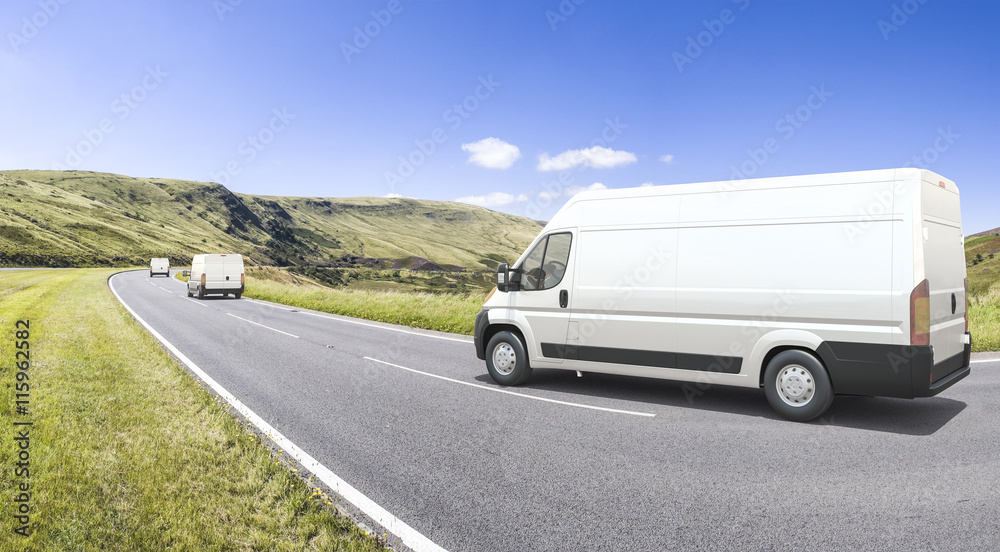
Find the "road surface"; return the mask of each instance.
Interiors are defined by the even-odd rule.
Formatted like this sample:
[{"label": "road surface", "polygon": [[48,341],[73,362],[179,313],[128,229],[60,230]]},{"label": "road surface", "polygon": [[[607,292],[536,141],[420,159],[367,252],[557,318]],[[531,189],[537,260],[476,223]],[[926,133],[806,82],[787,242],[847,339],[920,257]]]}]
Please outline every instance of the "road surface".
[{"label": "road surface", "polygon": [[183,282],[138,271],[118,274],[110,282],[122,301],[168,342],[254,413],[342,480],[433,544],[452,551],[579,550],[988,550],[1000,546],[1000,360],[979,359],[970,376],[936,397],[915,400],[839,397],[823,417],[809,424],[788,422],[774,414],[761,391],[589,374],[537,369],[526,386],[503,389],[492,382],[469,337],[400,328],[245,299],[188,299]]}]

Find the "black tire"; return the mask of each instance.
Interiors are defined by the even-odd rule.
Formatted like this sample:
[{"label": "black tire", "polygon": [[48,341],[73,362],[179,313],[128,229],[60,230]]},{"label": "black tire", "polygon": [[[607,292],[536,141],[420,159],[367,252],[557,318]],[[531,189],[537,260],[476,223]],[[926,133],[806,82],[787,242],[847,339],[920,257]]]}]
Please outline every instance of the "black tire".
[{"label": "black tire", "polygon": [[193,295],[190,289],[190,287],[187,287],[187,296],[189,299]]},{"label": "black tire", "polygon": [[236,299],[240,299],[242,294],[241,292],[236,292],[235,294],[234,292],[234,296]]},{"label": "black tire", "polygon": [[530,377],[532,370],[528,362],[525,346],[519,337],[510,331],[501,331],[491,338],[486,349],[486,362],[489,374],[500,385],[518,385],[524,382]]},{"label": "black tire", "polygon": [[197,296],[199,300],[201,300],[205,298],[205,292],[203,287],[199,286]]},{"label": "black tire", "polygon": [[764,376],[764,389],[766,397],[774,410],[789,420],[802,422],[811,420],[823,414],[832,404],[834,397],[834,391],[828,374],[822,364],[815,356],[800,350],[787,350],[775,356],[767,366]]}]

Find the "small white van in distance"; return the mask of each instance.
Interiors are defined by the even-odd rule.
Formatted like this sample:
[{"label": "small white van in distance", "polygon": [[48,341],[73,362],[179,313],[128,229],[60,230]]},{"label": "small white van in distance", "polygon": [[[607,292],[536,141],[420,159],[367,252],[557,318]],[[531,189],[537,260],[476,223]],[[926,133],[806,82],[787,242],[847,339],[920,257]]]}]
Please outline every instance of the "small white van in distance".
[{"label": "small white van in distance", "polygon": [[759,388],[779,414],[796,421],[811,420],[829,409],[835,394],[914,398],[936,395],[970,374],[971,341],[967,326],[965,263],[958,190],[954,182],[924,169],[894,169],[871,171],[583,192],[569,199],[515,264],[499,266],[496,287],[475,319],[475,350],[494,380],[506,386],[523,383],[535,367],[638,376],[692,382],[699,391],[712,384]]},{"label": "small white van in distance", "polygon": [[245,285],[245,277],[243,259],[240,254],[200,254],[194,256],[188,282],[187,296],[197,295],[198,299],[202,299],[207,295],[221,295],[225,297],[231,294],[238,300],[244,291]]},{"label": "small white van in distance", "polygon": [[170,267],[170,261],[166,258],[152,258],[149,265],[150,277],[151,277],[155,274],[162,274],[169,277]]}]

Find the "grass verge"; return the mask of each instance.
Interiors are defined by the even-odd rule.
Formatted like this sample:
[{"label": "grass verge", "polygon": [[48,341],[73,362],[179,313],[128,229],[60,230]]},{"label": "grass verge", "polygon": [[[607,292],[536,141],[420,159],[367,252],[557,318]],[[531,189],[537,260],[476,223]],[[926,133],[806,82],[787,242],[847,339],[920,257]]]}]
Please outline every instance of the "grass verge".
[{"label": "grass verge", "polygon": [[[119,304],[105,285],[112,270],[77,270],[0,272],[0,359],[0,419],[4,420],[0,451],[0,503],[4,518],[0,551],[97,550],[382,550],[380,543],[337,512],[256,436],[248,432],[215,397],[198,385]],[[26,414],[15,410],[15,382],[15,321],[29,320],[30,387]],[[16,476],[15,467],[22,460],[11,421],[30,421],[30,477]],[[30,536],[24,537],[13,532],[21,484],[29,484]]]},{"label": "grass verge", "polygon": [[485,294],[455,295],[420,293],[406,293],[363,290],[346,290],[290,284],[248,278],[244,296],[309,309],[359,318],[414,327],[469,335],[473,334],[475,314],[481,309]]},{"label": "grass verge", "polygon": [[969,297],[969,330],[972,336],[973,344],[973,351],[977,352],[990,351],[1000,351],[1000,284],[994,284],[987,292]]}]

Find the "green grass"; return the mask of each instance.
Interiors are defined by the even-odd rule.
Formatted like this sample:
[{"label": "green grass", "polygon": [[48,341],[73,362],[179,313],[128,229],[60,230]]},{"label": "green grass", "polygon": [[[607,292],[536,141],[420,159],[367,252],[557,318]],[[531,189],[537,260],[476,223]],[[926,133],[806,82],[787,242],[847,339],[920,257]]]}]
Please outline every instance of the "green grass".
[{"label": "green grass", "polygon": [[[3,517],[0,551],[103,550],[381,550],[381,546],[328,504],[285,461],[248,430],[186,371],[125,311],[106,287],[109,270],[0,271],[0,359],[0,419],[4,420],[0,452],[0,501]],[[30,420],[31,537],[26,538],[13,534],[14,476],[15,453],[11,420]],[[30,403],[27,417],[15,412],[14,328],[19,319],[30,320]]]},{"label": "green grass", "polygon": [[[969,330],[972,335],[973,351],[1000,351],[1000,236],[992,234],[967,239],[965,245],[967,272],[969,291]],[[982,257],[982,261],[977,260],[978,255]],[[988,258],[992,252],[993,258]]]},{"label": "green grass", "polygon": [[977,352],[988,351],[1000,351],[1000,284],[993,286],[989,292],[980,295],[970,296],[969,305],[969,330],[972,334],[973,344],[973,350]]},{"label": "green grass", "polygon": [[285,283],[269,280],[255,279],[248,276],[244,296],[314,310],[364,319],[448,332],[472,335],[475,315],[479,312],[486,293],[476,293],[465,295],[390,292],[369,290],[335,289],[307,283]]}]

